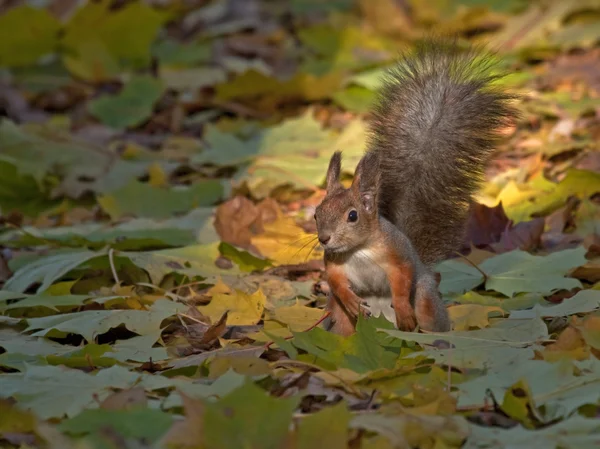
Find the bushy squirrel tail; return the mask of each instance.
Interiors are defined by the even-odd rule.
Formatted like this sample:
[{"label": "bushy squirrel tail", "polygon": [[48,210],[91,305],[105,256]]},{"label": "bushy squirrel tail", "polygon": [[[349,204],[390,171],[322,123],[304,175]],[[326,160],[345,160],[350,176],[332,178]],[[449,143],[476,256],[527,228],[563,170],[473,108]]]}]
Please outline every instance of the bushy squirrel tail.
[{"label": "bushy squirrel tail", "polygon": [[462,49],[454,42],[433,39],[417,44],[413,52],[402,57],[396,67],[388,72],[374,109],[368,151],[378,153],[381,172],[379,198],[380,213],[397,226],[408,236],[424,264],[431,265],[447,257],[461,245],[473,195],[480,186],[487,164],[493,152],[500,128],[507,125],[516,114],[512,101],[515,97],[504,90],[495,82],[501,77],[490,72],[494,69],[494,57],[480,49]]}]

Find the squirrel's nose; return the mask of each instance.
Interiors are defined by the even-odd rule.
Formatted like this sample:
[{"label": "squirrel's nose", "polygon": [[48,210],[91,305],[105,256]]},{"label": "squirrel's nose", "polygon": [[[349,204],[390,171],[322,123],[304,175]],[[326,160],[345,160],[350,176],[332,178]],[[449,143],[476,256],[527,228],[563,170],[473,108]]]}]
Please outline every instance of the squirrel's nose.
[{"label": "squirrel's nose", "polygon": [[322,245],[326,245],[331,239],[331,236],[319,236],[319,241]]}]

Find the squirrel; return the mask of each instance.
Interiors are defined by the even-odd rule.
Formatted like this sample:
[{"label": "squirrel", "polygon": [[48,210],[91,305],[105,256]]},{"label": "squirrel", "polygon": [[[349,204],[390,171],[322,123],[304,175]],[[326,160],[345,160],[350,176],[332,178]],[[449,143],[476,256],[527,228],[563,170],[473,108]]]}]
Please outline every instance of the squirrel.
[{"label": "squirrel", "polygon": [[508,125],[516,114],[511,102],[515,97],[493,83],[500,75],[490,74],[492,57],[473,46],[462,50],[455,41],[445,42],[438,39],[430,39],[417,44],[413,52],[402,56],[396,66],[386,73],[373,110],[367,149],[356,168],[352,185],[345,189],[340,182],[341,154],[338,150],[331,158],[326,176],[326,195],[315,211],[318,239],[324,251],[325,273],[330,292],[327,307],[329,314],[328,330],[343,335],[353,334],[359,314],[366,315],[364,304],[376,298],[391,302],[398,329],[407,331],[418,329],[430,332],[443,332],[451,330],[450,318],[438,290],[438,284],[433,267],[458,249],[463,239],[473,195],[478,190],[502,127]]}]

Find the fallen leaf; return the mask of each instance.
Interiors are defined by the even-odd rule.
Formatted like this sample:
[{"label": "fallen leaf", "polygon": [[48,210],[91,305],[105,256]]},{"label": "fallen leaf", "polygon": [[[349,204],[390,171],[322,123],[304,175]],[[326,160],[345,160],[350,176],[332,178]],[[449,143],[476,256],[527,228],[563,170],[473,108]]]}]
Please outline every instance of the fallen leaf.
[{"label": "fallen leaf", "polygon": [[217,293],[212,295],[211,302],[207,305],[198,307],[198,310],[204,315],[209,317],[212,322],[216,322],[226,313],[228,313],[227,318],[229,325],[251,325],[256,324],[261,320],[266,301],[264,293],[259,289],[252,294],[247,294],[240,291],[235,291],[230,294],[224,293]]},{"label": "fallen leaf", "polygon": [[156,187],[146,183],[132,180],[125,186],[117,190],[98,196],[97,200],[100,205],[115,221],[125,216],[132,216],[152,218],[167,218],[175,214],[188,212],[192,209],[199,207],[211,205],[221,198],[223,191],[223,187],[219,181],[211,180],[197,182],[188,187],[174,188],[176,187],[166,188]]},{"label": "fallen leaf", "polygon": [[494,306],[485,306],[474,304],[464,304],[462,305],[456,305],[448,309],[449,314],[453,325],[453,329],[457,331],[463,330],[467,330],[471,328],[484,328],[489,325],[488,316],[490,313],[499,312],[501,316],[505,314],[502,308]]},{"label": "fallen leaf", "polygon": [[139,125],[145,121],[151,116],[154,105],[162,95],[164,88],[161,82],[148,75],[137,75],[128,82],[118,95],[110,96],[102,96],[95,99],[89,103],[88,108],[91,114],[108,126],[119,129],[123,129]]},{"label": "fallen leaf", "polygon": [[87,3],[77,11],[65,27],[61,42],[65,49],[63,60],[67,68],[76,76],[91,81],[103,81],[113,78],[124,69],[136,69],[149,65],[151,56],[150,45],[155,38],[159,29],[169,18],[169,13],[152,7],[142,2],[129,3],[116,11],[111,10],[110,4],[106,2],[99,3]]},{"label": "fallen leaf", "polygon": [[304,263],[310,260],[317,260],[322,258],[322,250],[319,248],[316,235],[307,233],[300,227],[296,225],[293,219],[280,215],[276,221],[263,224],[264,233],[251,237],[251,242],[260,252],[264,256],[271,260],[276,264],[285,265]]},{"label": "fallen leaf", "polygon": [[561,251],[545,256],[534,256],[528,253],[518,250],[502,254],[486,260],[480,265],[480,269],[487,275],[486,290],[494,290],[511,297],[520,292],[533,292],[548,294],[559,289],[568,289],[581,287],[581,283],[575,279],[564,277],[567,272],[586,263],[584,248],[580,247],[575,249]]},{"label": "fallen leaf", "polygon": [[56,51],[58,47],[58,39],[60,28],[60,22],[53,17],[47,10],[23,5],[3,12],[0,18],[0,66],[9,67],[22,66],[36,63],[43,56]]}]

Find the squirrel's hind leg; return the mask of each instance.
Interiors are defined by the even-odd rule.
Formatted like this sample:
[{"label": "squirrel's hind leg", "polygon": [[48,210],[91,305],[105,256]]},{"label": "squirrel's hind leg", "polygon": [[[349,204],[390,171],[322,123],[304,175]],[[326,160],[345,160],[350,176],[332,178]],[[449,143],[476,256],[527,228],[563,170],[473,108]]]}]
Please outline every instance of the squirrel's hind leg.
[{"label": "squirrel's hind leg", "polygon": [[420,329],[431,332],[446,332],[451,330],[451,324],[447,310],[438,292],[437,284],[433,276],[424,276],[417,282],[415,294],[415,315]]}]

